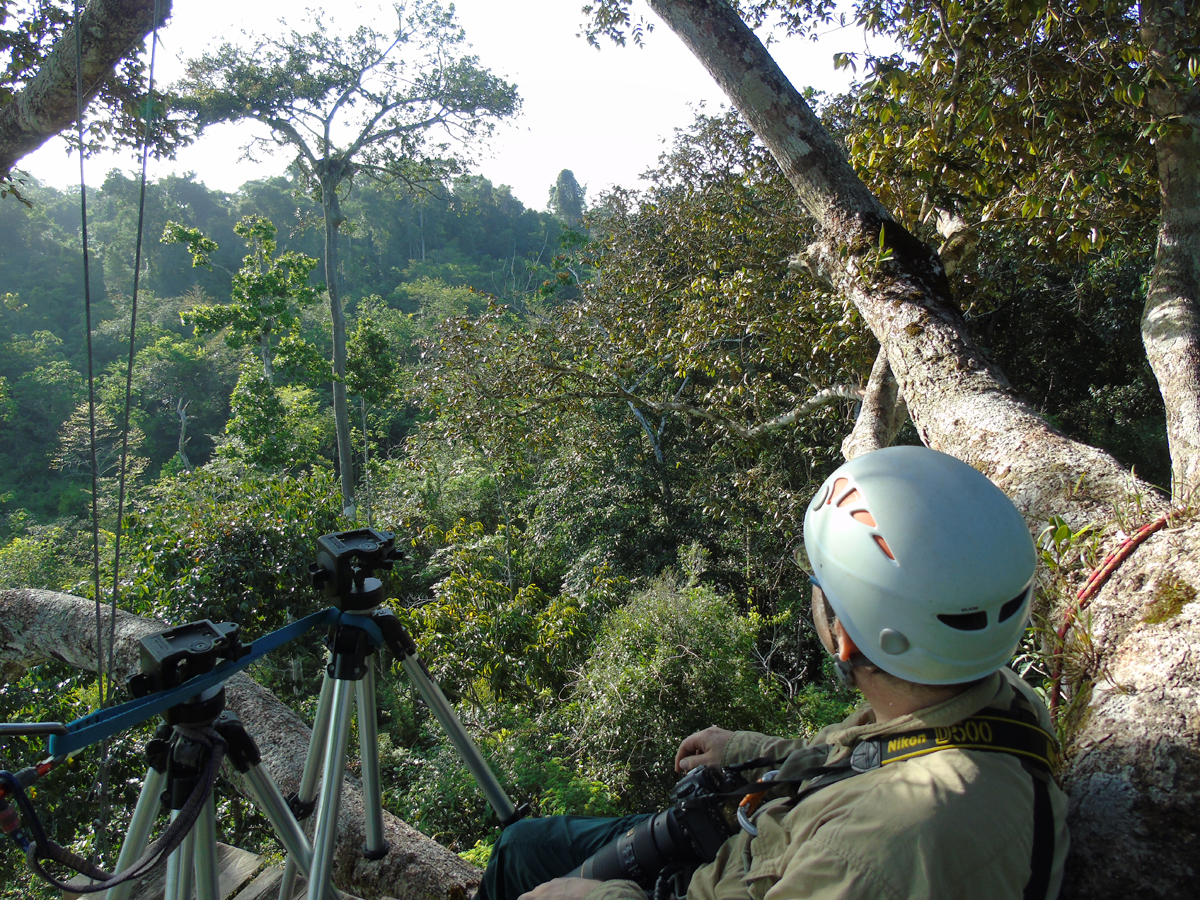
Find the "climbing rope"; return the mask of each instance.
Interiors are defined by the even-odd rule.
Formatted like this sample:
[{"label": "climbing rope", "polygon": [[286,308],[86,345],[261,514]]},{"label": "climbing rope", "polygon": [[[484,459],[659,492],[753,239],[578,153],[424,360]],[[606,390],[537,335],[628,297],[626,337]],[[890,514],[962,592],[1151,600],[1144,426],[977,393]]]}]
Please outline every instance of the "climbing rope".
[{"label": "climbing rope", "polygon": [[[129,340],[129,353],[122,430],[122,447],[119,471],[119,494],[114,547],[113,583],[107,661],[104,657],[104,637],[100,569],[98,488],[100,479],[97,449],[96,398],[94,367],[92,307],[90,289],[90,257],[88,240],[87,191],[84,154],[85,136],[81,3],[75,0],[73,7],[73,23],[75,42],[77,141],[80,170],[81,240],[83,267],[89,418],[89,446],[91,490],[92,548],[92,585],[96,614],[96,663],[100,708],[107,707],[113,698],[115,662],[115,627],[119,581],[120,546],[125,498],[133,366],[136,352],[136,323],[143,238],[149,140],[153,109],[154,70],[160,15],[159,0],[155,4],[142,144],[140,191]],[[107,821],[109,753],[107,740],[101,743],[97,784],[101,810],[98,822]]]},{"label": "climbing rope", "polygon": [[[118,600],[121,545],[126,486],[132,382],[136,351],[136,332],[143,239],[148,157],[153,110],[154,74],[160,14],[160,0],[155,0],[146,101],[144,105],[144,126],[142,142],[139,202],[132,292],[129,346],[122,427],[122,447],[120,460],[117,517],[114,540],[114,554],[113,577],[110,607],[109,672],[114,671],[115,629]],[[101,700],[106,707],[112,700],[112,676]]]},{"label": "climbing rope", "polygon": [[1057,718],[1062,698],[1062,686],[1065,644],[1067,636],[1082,613],[1119,567],[1145,540],[1168,524],[1171,514],[1169,513],[1144,526],[1131,536],[1126,538],[1090,575],[1078,593],[1075,605],[1067,612],[1064,622],[1057,631],[1057,640],[1054,647],[1052,671],[1052,683],[1049,701],[1049,707],[1052,717]]}]

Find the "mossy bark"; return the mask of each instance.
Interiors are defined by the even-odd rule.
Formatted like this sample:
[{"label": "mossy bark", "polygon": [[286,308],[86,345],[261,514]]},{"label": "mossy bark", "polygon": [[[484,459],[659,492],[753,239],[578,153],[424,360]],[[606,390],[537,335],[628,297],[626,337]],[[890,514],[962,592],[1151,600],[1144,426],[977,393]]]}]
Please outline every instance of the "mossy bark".
[{"label": "mossy bark", "polygon": [[[53,46],[35,76],[0,112],[0,179],[6,178],[17,162],[77,119],[77,49],[76,32],[73,26],[67,28]],[[80,20],[83,98],[85,105],[112,75],[116,65],[143,41],[154,25],[155,0],[91,0],[84,9]],[[159,17],[164,21],[171,15],[171,0],[159,0]]]}]

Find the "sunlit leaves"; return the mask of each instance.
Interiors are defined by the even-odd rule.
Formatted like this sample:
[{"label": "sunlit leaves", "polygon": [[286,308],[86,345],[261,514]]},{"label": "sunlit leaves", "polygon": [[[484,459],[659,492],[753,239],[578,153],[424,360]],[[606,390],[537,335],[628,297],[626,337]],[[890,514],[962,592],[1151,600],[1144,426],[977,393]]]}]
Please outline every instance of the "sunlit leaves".
[{"label": "sunlit leaves", "polygon": [[1035,248],[1058,258],[1100,249],[1114,235],[1136,236],[1148,227],[1158,208],[1147,94],[1154,79],[1139,41],[1136,9],[1122,1],[1066,6],[1053,0],[1009,6],[966,0],[947,7],[920,2],[886,3],[869,0],[857,6],[858,21],[867,21],[902,44],[903,54],[864,57],[864,82],[856,89],[853,113],[843,124],[852,162],[883,202],[914,229],[929,228],[934,210],[945,209],[992,229],[1021,229]]},{"label": "sunlit leaves", "polygon": [[[270,382],[277,364],[307,379],[319,377],[326,364],[311,343],[301,337],[299,307],[314,305],[318,298],[317,289],[309,285],[309,277],[318,264],[316,259],[295,251],[276,254],[276,227],[263,216],[251,215],[243,218],[234,228],[235,233],[247,242],[249,249],[242,266],[233,276],[230,304],[194,306],[183,313],[184,323],[193,326],[198,336],[224,332],[226,343],[233,349],[255,348],[260,354],[265,377]],[[219,246],[196,230],[169,221],[162,237],[163,243],[184,243],[192,254],[194,265],[206,267]]]}]

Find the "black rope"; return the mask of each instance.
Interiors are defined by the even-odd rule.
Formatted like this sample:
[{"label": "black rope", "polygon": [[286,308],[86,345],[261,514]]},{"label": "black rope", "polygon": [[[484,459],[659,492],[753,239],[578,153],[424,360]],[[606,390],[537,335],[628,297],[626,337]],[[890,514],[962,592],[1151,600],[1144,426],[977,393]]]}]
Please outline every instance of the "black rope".
[{"label": "black rope", "polygon": [[[114,565],[110,608],[109,673],[115,671],[115,626],[118,602],[120,561],[123,515],[125,503],[132,383],[136,349],[136,328],[143,240],[145,203],[150,132],[153,113],[154,72],[160,15],[160,0],[155,1],[147,91],[144,113],[145,119],[142,146],[140,188],[132,295],[128,362],[126,375],[125,398],[122,426],[122,446],[119,474],[119,493],[114,542]],[[111,676],[101,699],[105,707],[111,702],[113,688]]]},{"label": "black rope", "polygon": [[75,0],[74,7],[77,119],[77,150],[79,154],[80,170],[81,241],[82,247],[89,402],[89,446],[91,469],[91,495],[93,554],[93,587],[96,606],[97,640],[97,672],[103,686],[104,673],[102,613],[100,602],[100,573],[98,505],[97,501],[98,463],[96,444],[96,412],[93,361],[88,232],[84,154],[83,87],[82,72],[82,37],[79,0]]},{"label": "black rope", "polygon": [[[91,516],[92,520],[93,570],[92,576],[96,618],[96,632],[97,674],[102,703],[105,691],[105,674],[100,572],[98,493],[98,465],[96,433],[96,405],[92,337],[92,315],[90,289],[90,278],[84,149],[83,57],[82,52],[81,8],[79,0],[75,0],[73,7],[73,24],[75,35],[76,93],[77,121],[77,151],[79,155],[80,177],[81,236],[84,288],[89,417],[89,447],[91,478]],[[103,742],[100,751],[100,780],[101,822],[106,818],[106,797],[104,773],[107,769],[107,743]]]}]

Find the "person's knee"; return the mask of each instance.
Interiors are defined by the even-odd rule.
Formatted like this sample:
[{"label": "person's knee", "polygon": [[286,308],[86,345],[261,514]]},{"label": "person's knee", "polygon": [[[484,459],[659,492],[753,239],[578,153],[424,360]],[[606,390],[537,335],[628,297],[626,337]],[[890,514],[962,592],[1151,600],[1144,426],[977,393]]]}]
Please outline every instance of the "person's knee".
[{"label": "person's knee", "polygon": [[545,830],[546,819],[525,818],[511,824],[503,829],[493,849],[493,854],[499,849],[540,840],[539,833]]}]

